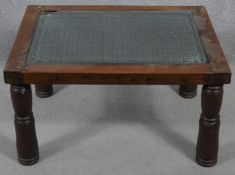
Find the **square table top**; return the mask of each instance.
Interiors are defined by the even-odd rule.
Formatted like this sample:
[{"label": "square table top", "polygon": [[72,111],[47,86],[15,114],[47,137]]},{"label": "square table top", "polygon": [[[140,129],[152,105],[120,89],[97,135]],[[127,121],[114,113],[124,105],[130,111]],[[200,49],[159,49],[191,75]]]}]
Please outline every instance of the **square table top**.
[{"label": "square table top", "polygon": [[21,83],[50,84],[154,84],[224,84],[230,82],[231,72],[206,10],[204,6],[28,6],[8,59],[4,72],[5,82],[17,84]]}]

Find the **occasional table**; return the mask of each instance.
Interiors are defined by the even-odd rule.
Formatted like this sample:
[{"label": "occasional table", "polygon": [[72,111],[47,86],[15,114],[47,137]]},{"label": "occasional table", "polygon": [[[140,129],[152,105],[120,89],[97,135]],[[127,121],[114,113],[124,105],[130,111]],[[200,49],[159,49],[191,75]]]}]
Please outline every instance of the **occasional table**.
[{"label": "occasional table", "polygon": [[32,5],[27,8],[4,70],[4,78],[6,83],[10,84],[11,97],[15,115],[16,142],[19,162],[24,165],[31,165],[36,163],[39,158],[38,146],[32,109],[32,100],[31,83],[36,85],[36,95],[40,97],[50,97],[53,93],[52,84],[119,84],[138,85],[142,84],[149,85],[180,85],[179,93],[182,97],[191,98],[195,96],[197,91],[197,85],[203,84],[201,100],[202,111],[199,124],[199,132],[196,151],[196,160],[200,165],[208,167],[215,165],[217,160],[220,117],[219,113],[221,108],[223,93],[223,85],[230,83],[231,72],[205,7],[201,6],[82,6],[72,5],[44,6]]}]

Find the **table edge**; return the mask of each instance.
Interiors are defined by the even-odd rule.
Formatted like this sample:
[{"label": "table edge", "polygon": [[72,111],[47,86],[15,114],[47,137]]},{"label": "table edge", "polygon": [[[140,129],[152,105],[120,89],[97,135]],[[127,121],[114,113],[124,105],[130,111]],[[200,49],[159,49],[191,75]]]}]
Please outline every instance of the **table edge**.
[{"label": "table edge", "polygon": [[[114,66],[107,65],[106,69],[106,76],[115,74],[125,76],[128,78],[129,75],[145,75],[145,79],[150,76],[158,77],[158,74],[169,79],[169,76],[176,80],[167,81],[174,84],[185,82],[183,76],[187,76],[195,79],[195,83],[203,84],[207,83],[208,84],[214,83],[218,80],[218,83],[230,83],[231,79],[231,71],[227,62],[222,48],[213,27],[206,9],[204,6],[121,6],[115,5],[109,6],[83,5],[29,5],[26,9],[23,19],[8,58],[7,63],[4,69],[4,78],[6,83],[37,83],[37,80],[32,79],[39,76],[47,75],[53,83],[66,83],[71,81],[73,83],[81,83],[84,81],[78,80],[76,82],[76,76],[80,77],[82,73],[91,76],[104,75],[105,72],[79,72],[80,69],[76,69],[76,67],[80,67],[85,65],[73,65],[73,71],[70,71],[71,66],[68,66],[68,70],[60,73],[60,75],[64,74],[68,77],[70,75],[74,77],[74,80],[58,80],[58,71],[60,71],[62,65],[58,66],[50,70],[48,68],[41,71],[34,71],[35,65],[30,65],[25,65],[25,61],[34,30],[38,15],[42,11],[65,10],[132,10],[186,10],[188,9],[193,10],[194,15],[199,15],[199,18],[206,18],[208,22],[207,26],[209,31],[200,28],[198,21],[195,21],[199,31],[199,34],[202,39],[202,43],[205,50],[207,56],[212,54],[206,52],[208,50],[217,52],[216,59],[212,56],[210,59],[208,64],[204,64],[204,68],[198,71],[198,65],[190,65],[188,70],[188,65],[155,65],[155,72],[147,71],[146,68],[154,67],[152,66],[146,67],[146,65],[138,66],[145,68],[143,71],[137,69],[133,72],[124,72],[128,69],[128,65],[118,65],[119,68],[117,72],[107,71]],[[159,77],[159,78],[155,78],[154,82],[159,84],[166,83],[166,81]],[[51,66],[52,65],[36,65],[40,68]],[[99,80],[95,83],[105,83]],[[198,75],[200,75],[200,80],[198,79]],[[209,76],[213,78],[204,78]],[[27,35],[22,34],[27,32]],[[124,83],[128,80],[122,81]],[[219,74],[220,78],[217,78]],[[176,77],[182,77],[180,79]],[[136,65],[131,65],[130,67]],[[54,80],[52,80],[54,76]]]}]

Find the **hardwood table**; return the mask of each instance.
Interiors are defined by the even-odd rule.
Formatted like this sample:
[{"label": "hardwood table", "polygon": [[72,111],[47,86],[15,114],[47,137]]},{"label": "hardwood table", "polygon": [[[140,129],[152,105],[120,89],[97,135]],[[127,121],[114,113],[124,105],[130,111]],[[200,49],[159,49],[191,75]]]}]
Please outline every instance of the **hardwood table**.
[{"label": "hardwood table", "polygon": [[27,8],[4,70],[4,76],[5,82],[11,85],[10,90],[15,116],[16,142],[19,162],[24,165],[31,165],[37,162],[39,158],[38,146],[32,110],[32,99],[31,84],[35,84],[37,97],[50,97],[53,93],[52,84],[119,84],[138,85],[142,84],[151,85],[180,85],[179,93],[183,97],[190,98],[195,97],[198,83],[203,85],[201,103],[202,109],[196,152],[196,160],[200,165],[208,167],[215,165],[217,160],[220,117],[219,113],[221,108],[223,92],[223,85],[230,83],[231,72],[205,7],[201,6],[79,6],[75,5],[67,6],[42,6],[32,5]]}]

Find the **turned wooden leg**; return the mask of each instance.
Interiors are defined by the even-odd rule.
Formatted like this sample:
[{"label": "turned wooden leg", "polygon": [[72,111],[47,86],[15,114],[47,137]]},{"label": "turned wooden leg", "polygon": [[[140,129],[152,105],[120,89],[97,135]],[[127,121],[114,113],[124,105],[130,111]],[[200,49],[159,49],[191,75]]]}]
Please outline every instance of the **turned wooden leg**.
[{"label": "turned wooden leg", "polygon": [[32,96],[31,87],[28,85],[11,85],[10,89],[12,102],[15,113],[15,121],[16,139],[16,143],[18,155],[18,159],[21,164],[26,165],[30,165],[34,164],[38,161],[39,157],[38,149],[38,145],[35,128],[34,119],[32,111]]},{"label": "turned wooden leg", "polygon": [[197,85],[180,85],[179,91],[179,95],[184,98],[192,98],[196,96],[197,94]]},{"label": "turned wooden leg", "polygon": [[223,94],[223,87],[221,86],[208,86],[204,85],[202,89],[201,106],[202,104],[202,112],[199,124],[199,133],[198,137],[196,155],[196,159],[198,163],[199,164],[203,166],[208,167],[215,165],[217,161],[218,150],[219,138],[219,134],[220,116],[219,114],[222,102]]},{"label": "turned wooden leg", "polygon": [[53,89],[52,85],[35,85],[35,87],[36,95],[41,98],[45,98],[49,97],[53,95]]}]

